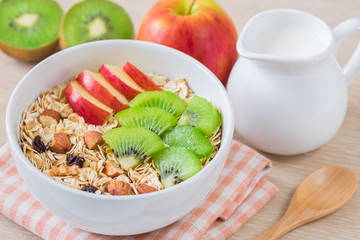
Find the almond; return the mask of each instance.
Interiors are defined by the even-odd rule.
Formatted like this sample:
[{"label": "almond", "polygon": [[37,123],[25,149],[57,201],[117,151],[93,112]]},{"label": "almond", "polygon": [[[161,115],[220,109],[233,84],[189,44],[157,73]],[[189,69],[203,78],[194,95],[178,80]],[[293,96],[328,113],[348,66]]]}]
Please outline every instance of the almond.
[{"label": "almond", "polygon": [[120,175],[121,174],[121,170],[120,169],[115,167],[114,167],[109,161],[105,167],[104,166],[103,173],[109,177],[116,177]]},{"label": "almond", "polygon": [[99,145],[103,144],[104,142],[103,138],[101,133],[96,131],[89,131],[85,133],[85,143],[88,148],[92,150],[96,148]]},{"label": "almond", "polygon": [[130,184],[123,181],[117,180],[112,180],[107,186],[108,192],[112,195],[130,195],[132,190]]},{"label": "almond", "polygon": [[138,183],[136,187],[140,194],[141,192],[141,194],[153,192],[155,191],[157,191],[159,190],[155,188],[144,183]]},{"label": "almond", "polygon": [[44,127],[49,127],[53,124],[58,124],[60,120],[60,113],[52,109],[45,109],[40,115],[38,120],[43,126]]},{"label": "almond", "polygon": [[65,153],[70,150],[72,145],[70,139],[66,134],[62,133],[55,133],[54,136],[49,145],[50,150],[57,153]]}]

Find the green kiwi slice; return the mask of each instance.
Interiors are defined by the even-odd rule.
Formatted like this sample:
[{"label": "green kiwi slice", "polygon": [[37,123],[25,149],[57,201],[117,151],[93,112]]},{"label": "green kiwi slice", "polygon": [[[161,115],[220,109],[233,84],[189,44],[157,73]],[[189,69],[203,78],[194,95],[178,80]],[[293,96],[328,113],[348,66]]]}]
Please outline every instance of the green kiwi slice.
[{"label": "green kiwi slice", "polygon": [[205,136],[209,136],[213,135],[221,124],[221,117],[219,113],[211,104],[211,103],[204,98],[198,96],[194,96],[190,101],[187,108],[182,115],[178,122],[178,125],[188,125],[193,126],[199,129]]},{"label": "green kiwi slice", "polygon": [[62,49],[83,43],[92,41],[110,39],[134,39],[134,31],[132,22],[126,11],[122,7],[117,4],[107,0],[84,0],[74,5],[67,13],[64,18],[61,29],[60,38],[60,45]]},{"label": "green kiwi slice", "polygon": [[58,38],[61,21],[63,15],[63,11],[56,1],[52,0],[4,0],[0,2],[0,46],[3,51],[9,55],[24,61],[38,61],[48,56],[53,53],[58,45]]},{"label": "green kiwi slice", "polygon": [[111,147],[121,166],[127,171],[131,168],[133,168],[140,164],[143,160],[161,150],[165,147],[163,142],[159,136],[155,133],[146,128],[142,127],[126,126],[112,129],[108,131],[103,134],[103,138],[107,144]]},{"label": "green kiwi slice", "polygon": [[203,158],[209,156],[213,151],[213,147],[211,143],[197,128],[185,125],[178,125],[173,130],[163,133],[163,139],[164,143],[170,146],[176,146],[183,147],[195,153],[199,158]]},{"label": "green kiwi slice", "polygon": [[115,115],[116,118],[119,122],[121,126],[140,126],[145,127],[159,135],[160,135],[165,131],[175,126],[178,120],[170,113],[164,110],[159,108],[145,107],[133,107],[127,109],[120,112]]},{"label": "green kiwi slice", "polygon": [[169,112],[175,116],[176,117],[180,116],[184,111],[186,109],[187,105],[186,101],[174,93],[166,91],[147,91],[149,92],[144,92],[138,95],[132,100],[130,101],[129,105],[132,107],[151,107],[160,108]]},{"label": "green kiwi slice", "polygon": [[189,178],[194,175],[202,169],[202,165],[200,160],[194,153],[187,149],[182,147],[170,147],[164,149],[157,153],[153,157],[153,162],[158,171],[160,175],[162,184],[166,189]]}]

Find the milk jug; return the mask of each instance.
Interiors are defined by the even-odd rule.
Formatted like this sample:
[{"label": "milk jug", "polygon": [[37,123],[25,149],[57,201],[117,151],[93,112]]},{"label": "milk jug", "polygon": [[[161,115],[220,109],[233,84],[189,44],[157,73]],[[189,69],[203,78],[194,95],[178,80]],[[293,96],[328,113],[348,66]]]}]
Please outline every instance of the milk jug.
[{"label": "milk jug", "polygon": [[258,149],[271,153],[283,155],[290,155],[303,153],[320,147],[333,137],[339,128],[345,116],[347,104],[347,86],[360,70],[360,49],[359,45],[344,68],[340,67],[336,59],[336,54],[338,46],[347,36],[360,31],[360,18],[355,18],[344,21],[332,30],[320,19],[310,14],[296,10],[284,9],[277,9],[263,12],[250,19],[241,33],[236,46],[240,56],[233,68],[228,81],[227,90],[235,112],[235,130],[246,143]]}]

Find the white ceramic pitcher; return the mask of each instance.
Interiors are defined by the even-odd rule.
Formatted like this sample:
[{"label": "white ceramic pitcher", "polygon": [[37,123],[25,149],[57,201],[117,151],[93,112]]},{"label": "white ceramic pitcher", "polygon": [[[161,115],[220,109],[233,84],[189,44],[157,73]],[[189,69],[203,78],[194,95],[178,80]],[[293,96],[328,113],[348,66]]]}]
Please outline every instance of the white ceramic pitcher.
[{"label": "white ceramic pitcher", "polygon": [[278,9],[263,12],[250,19],[240,35],[237,46],[240,56],[233,68],[228,81],[227,89],[235,112],[235,128],[240,137],[253,147],[271,153],[285,155],[300,154],[318,148],[332,138],[339,128],[345,116],[347,104],[347,86],[360,70],[360,46],[358,46],[354,54],[344,68],[340,67],[335,57],[339,44],[348,36],[356,32],[360,32],[360,18],[355,18],[344,21],[332,30],[320,19],[307,13],[295,10]]}]

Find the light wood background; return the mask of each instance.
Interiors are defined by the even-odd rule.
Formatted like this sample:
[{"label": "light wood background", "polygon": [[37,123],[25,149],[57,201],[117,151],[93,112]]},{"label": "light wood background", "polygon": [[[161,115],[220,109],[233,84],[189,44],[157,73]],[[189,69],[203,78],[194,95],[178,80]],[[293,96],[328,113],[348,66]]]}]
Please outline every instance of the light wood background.
[{"label": "light wood background", "polygon": [[[251,239],[272,225],[285,211],[293,193],[298,185],[309,173],[323,166],[337,164],[352,168],[360,177],[360,76],[359,74],[349,87],[349,103],[346,117],[341,128],[334,138],[324,146],[307,154],[286,157],[264,154],[273,161],[274,167],[268,175],[269,179],[280,188],[278,194],[255,216],[245,225],[234,234],[230,239]],[[321,18],[332,28],[345,19],[353,17],[360,17],[360,0],[304,0],[300,1],[278,0],[216,0],[229,14],[235,23],[239,33],[249,18],[261,11],[274,8],[293,8],[309,12]],[[348,204],[333,214],[294,230],[283,237],[284,240],[291,240],[300,239],[305,240],[324,239],[328,240],[353,239],[360,239],[360,190],[358,190]],[[11,58],[0,52],[0,141],[0,145],[7,141],[5,130],[5,111],[8,100],[13,89],[26,72],[32,68],[34,64],[24,63]],[[141,22],[147,11],[158,0],[117,0],[116,2],[123,6],[128,12],[133,21],[136,33],[139,28]],[[0,214],[0,239],[40,239],[27,230],[19,226]],[[338,59],[342,66],[347,61],[359,40],[359,34],[355,34],[344,42],[339,50]],[[59,1],[66,12],[69,8],[76,0]]]}]

